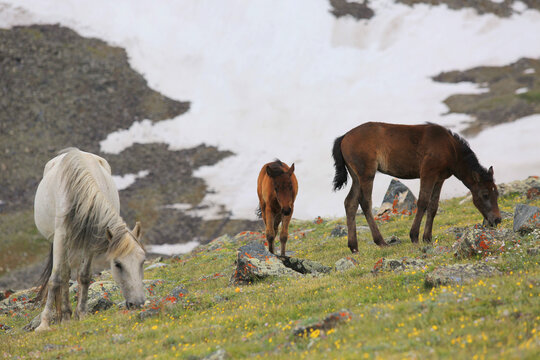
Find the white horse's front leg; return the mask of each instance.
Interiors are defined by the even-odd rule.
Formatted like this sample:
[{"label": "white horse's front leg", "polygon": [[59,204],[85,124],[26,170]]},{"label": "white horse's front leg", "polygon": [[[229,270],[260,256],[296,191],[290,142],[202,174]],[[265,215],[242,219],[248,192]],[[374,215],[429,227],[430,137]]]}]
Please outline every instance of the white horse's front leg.
[{"label": "white horse's front leg", "polygon": [[88,290],[91,279],[91,275],[90,273],[93,254],[85,254],[80,266],[78,277],[78,301],[75,316],[77,319],[81,319],[85,316],[87,312],[87,308]]},{"label": "white horse's front leg", "polygon": [[61,313],[62,295],[62,263],[64,260],[65,248],[64,244],[65,236],[65,231],[62,225],[57,227],[54,235],[52,269],[48,284],[48,291],[47,300],[44,309],[41,314],[41,323],[34,331],[43,331],[50,330],[50,322],[53,315],[53,306],[56,305],[58,313]]}]

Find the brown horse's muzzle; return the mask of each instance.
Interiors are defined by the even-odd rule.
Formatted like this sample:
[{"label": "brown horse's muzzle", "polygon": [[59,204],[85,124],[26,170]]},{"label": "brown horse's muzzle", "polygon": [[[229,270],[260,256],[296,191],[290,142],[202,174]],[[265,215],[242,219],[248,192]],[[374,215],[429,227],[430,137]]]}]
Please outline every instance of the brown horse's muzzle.
[{"label": "brown horse's muzzle", "polygon": [[282,213],[284,216],[288,216],[290,215],[292,211],[290,207],[286,207],[288,208],[284,208],[282,209]]},{"label": "brown horse's muzzle", "polygon": [[484,218],[483,222],[483,226],[486,226],[495,227],[502,222],[502,221],[501,217],[497,217],[492,220],[485,218]]}]

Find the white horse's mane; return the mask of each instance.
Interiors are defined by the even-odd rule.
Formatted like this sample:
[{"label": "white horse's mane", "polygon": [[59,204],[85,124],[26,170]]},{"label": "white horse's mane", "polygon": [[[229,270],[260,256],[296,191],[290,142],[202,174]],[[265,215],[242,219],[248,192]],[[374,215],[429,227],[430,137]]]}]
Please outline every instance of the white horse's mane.
[{"label": "white horse's mane", "polygon": [[[68,248],[91,251],[100,254],[107,252],[108,258],[114,258],[130,253],[136,245],[142,246],[129,231],[125,223],[112,204],[100,190],[95,179],[84,163],[81,151],[75,148],[68,148],[63,150],[58,154],[66,154],[60,163],[60,168],[62,188],[66,192],[69,206],[64,216],[64,224],[66,231],[66,239]],[[112,235],[110,241],[107,236],[107,229]],[[128,234],[132,236],[124,236]]]}]

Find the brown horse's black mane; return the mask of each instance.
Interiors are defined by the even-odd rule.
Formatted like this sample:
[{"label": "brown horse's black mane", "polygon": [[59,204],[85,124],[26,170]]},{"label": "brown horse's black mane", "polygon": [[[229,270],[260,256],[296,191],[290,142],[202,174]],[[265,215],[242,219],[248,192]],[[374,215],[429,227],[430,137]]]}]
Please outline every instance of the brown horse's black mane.
[{"label": "brown horse's black mane", "polygon": [[428,122],[427,124],[441,127],[445,129],[456,141],[458,145],[463,156],[465,162],[470,170],[478,173],[483,181],[494,181],[493,176],[489,173],[487,169],[480,164],[476,155],[471,149],[469,144],[463,137],[456,133],[440,125]]}]

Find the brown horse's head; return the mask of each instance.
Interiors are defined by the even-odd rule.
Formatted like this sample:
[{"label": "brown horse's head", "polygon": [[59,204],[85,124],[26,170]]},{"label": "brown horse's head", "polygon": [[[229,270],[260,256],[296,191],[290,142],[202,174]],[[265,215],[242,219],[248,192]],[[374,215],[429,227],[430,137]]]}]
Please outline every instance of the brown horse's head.
[{"label": "brown horse's head", "polygon": [[491,166],[486,173],[482,175],[477,172],[473,172],[473,178],[474,182],[470,188],[474,204],[484,217],[483,225],[495,226],[501,222],[501,217],[497,202],[498,198],[498,192],[493,177],[493,169]]},{"label": "brown horse's head", "polygon": [[293,205],[295,198],[295,194],[291,177],[295,169],[294,162],[289,169],[285,171],[281,166],[267,166],[266,171],[267,175],[273,180],[274,189],[277,201],[281,208],[282,215],[288,216],[292,213]]}]

